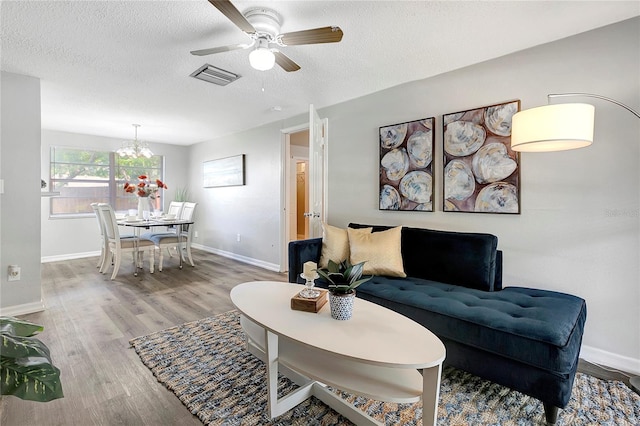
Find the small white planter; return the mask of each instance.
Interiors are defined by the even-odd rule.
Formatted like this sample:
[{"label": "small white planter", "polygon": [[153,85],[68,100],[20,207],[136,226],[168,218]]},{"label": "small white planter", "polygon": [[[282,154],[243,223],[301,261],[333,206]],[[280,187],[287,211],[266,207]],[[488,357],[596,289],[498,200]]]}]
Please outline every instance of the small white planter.
[{"label": "small white planter", "polygon": [[349,294],[335,294],[331,292],[329,294],[329,299],[331,315],[333,319],[340,320],[349,320],[352,316],[355,297],[355,291]]}]

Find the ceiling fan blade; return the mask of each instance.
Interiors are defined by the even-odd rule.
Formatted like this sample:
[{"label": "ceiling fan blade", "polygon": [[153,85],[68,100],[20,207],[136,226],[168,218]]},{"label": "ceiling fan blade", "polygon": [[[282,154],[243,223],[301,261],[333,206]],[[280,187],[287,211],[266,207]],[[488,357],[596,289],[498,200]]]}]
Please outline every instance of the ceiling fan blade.
[{"label": "ceiling fan blade", "polygon": [[209,0],[210,3],[215,7],[233,23],[239,28],[246,33],[251,34],[257,32],[253,26],[238,10],[229,0]]},{"label": "ceiling fan blade", "polygon": [[252,44],[236,44],[234,45],[222,46],[214,48],[204,49],[191,51],[190,54],[198,56],[203,56],[212,54],[225,52],[243,49],[246,49],[252,46]]},{"label": "ceiling fan blade", "polygon": [[343,36],[343,32],[339,27],[333,26],[325,27],[282,34],[278,37],[284,45],[303,45],[308,44],[329,43],[340,42]]},{"label": "ceiling fan blade", "polygon": [[273,51],[275,58],[275,62],[284,70],[288,72],[294,72],[299,70],[300,66],[288,57],[279,51]]}]

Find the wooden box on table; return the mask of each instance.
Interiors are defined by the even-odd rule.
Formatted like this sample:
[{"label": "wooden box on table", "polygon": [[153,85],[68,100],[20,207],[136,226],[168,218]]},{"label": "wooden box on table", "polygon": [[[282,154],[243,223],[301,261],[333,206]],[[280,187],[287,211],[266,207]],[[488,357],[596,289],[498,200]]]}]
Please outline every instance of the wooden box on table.
[{"label": "wooden box on table", "polygon": [[326,304],[327,300],[327,295],[328,291],[321,289],[313,289],[320,292],[320,295],[313,299],[309,298],[304,298],[297,294],[291,298],[291,309],[296,310],[315,313],[319,312],[322,307]]}]

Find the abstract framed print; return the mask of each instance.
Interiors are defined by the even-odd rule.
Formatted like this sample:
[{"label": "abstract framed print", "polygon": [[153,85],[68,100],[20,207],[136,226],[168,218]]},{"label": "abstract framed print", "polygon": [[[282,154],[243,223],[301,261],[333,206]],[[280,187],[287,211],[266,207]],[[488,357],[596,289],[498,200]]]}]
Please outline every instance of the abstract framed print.
[{"label": "abstract framed print", "polygon": [[465,212],[515,214],[520,214],[520,154],[510,149],[512,116],[520,110],[520,99],[499,104],[443,115],[443,212]]},{"label": "abstract framed print", "polygon": [[379,128],[379,148],[380,152],[379,173],[379,210],[433,211],[433,195],[434,191],[433,178],[434,132],[435,119],[433,117],[424,119],[386,126]]}]

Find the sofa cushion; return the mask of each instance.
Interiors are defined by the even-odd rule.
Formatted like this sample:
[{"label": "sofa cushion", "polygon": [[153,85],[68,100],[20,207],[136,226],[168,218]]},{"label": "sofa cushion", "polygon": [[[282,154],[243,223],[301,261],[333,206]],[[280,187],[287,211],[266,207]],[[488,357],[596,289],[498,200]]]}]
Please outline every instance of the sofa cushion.
[{"label": "sofa cushion", "polygon": [[364,261],[363,274],[368,275],[379,275],[395,277],[406,277],[403,266],[403,262],[401,250],[401,237],[402,227],[398,227],[383,231],[374,233],[364,233],[359,229],[348,228],[349,241],[351,256],[350,260],[353,265]]},{"label": "sofa cushion", "polygon": [[583,299],[567,294],[530,288],[509,287],[497,292],[488,292],[442,283],[414,278],[403,279],[382,277],[375,277],[363,284],[357,290],[359,297],[387,307],[409,317],[423,325],[438,336],[543,369],[560,373],[568,373],[575,367],[586,316],[586,304]]},{"label": "sofa cushion", "polygon": [[[472,288],[490,291],[495,290],[497,241],[496,235],[481,233],[469,233],[433,230],[420,228],[402,227],[402,255],[405,273],[411,277],[415,277]],[[355,224],[351,223],[349,227],[357,228],[372,227],[374,233],[391,228],[387,226],[378,226]]]},{"label": "sofa cushion", "polygon": [[[322,246],[319,267],[323,268],[327,268],[329,260],[339,263],[350,258],[349,236],[346,229],[340,228],[323,223],[323,229]],[[362,228],[357,230],[358,232],[365,233],[371,233],[371,228]]]}]

